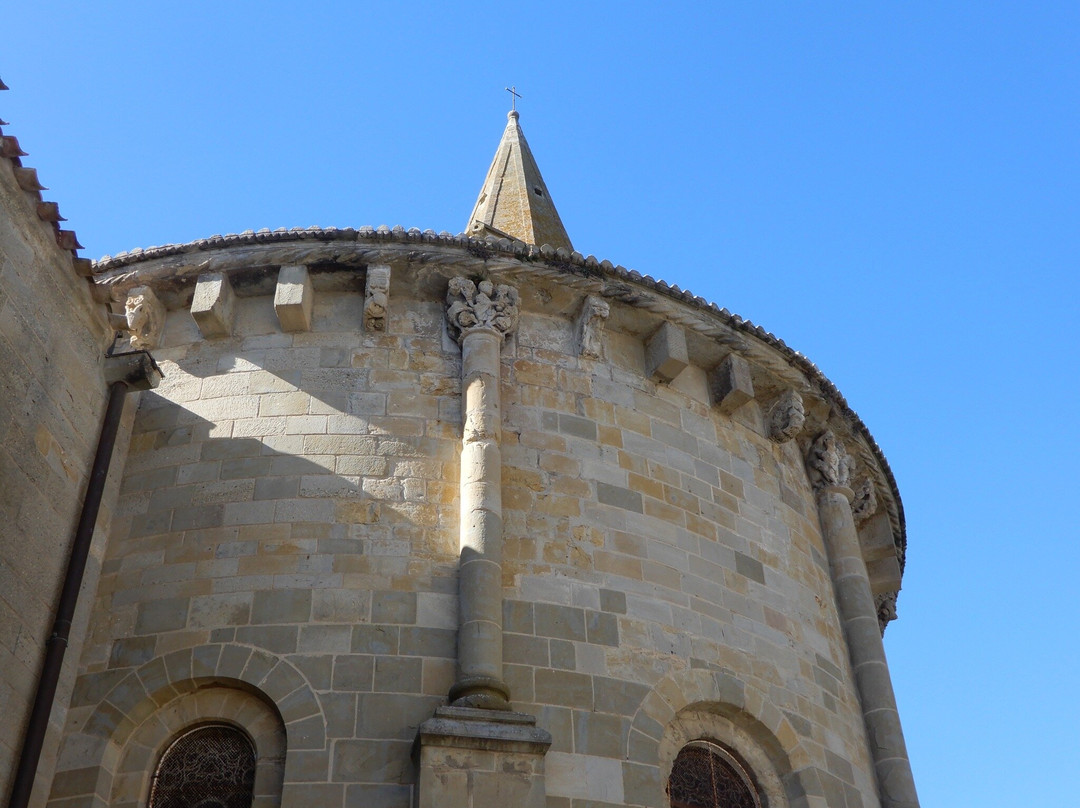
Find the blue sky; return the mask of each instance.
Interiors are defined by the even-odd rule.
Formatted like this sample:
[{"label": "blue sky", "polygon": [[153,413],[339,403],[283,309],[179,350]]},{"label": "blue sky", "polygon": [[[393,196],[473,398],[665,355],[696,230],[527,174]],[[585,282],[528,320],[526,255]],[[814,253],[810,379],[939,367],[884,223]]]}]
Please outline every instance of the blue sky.
[{"label": "blue sky", "polygon": [[1075,523],[1077,360],[1080,241],[1080,3],[890,3],[570,4],[531,4],[232,3],[11,3],[4,13],[0,111],[91,256],[260,227],[395,225],[461,232],[501,133],[512,83],[521,91],[521,123],[576,248],[687,288],[771,330],[818,364],[865,420],[892,464],[908,514],[909,556],[899,616],[885,640],[923,806],[1073,805],[1079,655],[1072,627],[1080,542]]}]

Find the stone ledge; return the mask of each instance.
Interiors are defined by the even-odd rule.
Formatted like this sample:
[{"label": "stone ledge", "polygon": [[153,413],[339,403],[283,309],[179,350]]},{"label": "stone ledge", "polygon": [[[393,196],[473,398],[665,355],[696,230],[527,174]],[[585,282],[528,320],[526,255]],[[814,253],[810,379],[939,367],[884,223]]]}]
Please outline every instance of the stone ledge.
[{"label": "stone ledge", "polygon": [[550,732],[536,726],[536,717],[525,713],[497,711],[447,706],[438,708],[434,717],[423,722],[419,728],[417,739],[419,745],[432,746],[445,746],[501,752],[529,752],[539,754],[544,754],[553,742]]}]

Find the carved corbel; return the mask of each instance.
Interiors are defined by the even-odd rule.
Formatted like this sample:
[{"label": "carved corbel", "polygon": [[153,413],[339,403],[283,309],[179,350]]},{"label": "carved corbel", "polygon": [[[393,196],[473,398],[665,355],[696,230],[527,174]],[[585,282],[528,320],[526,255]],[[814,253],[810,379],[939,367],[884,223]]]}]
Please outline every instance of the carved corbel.
[{"label": "carved corbel", "polygon": [[166,309],[149,286],[138,286],[129,290],[124,305],[124,330],[130,333],[130,341],[133,348],[140,350],[150,350],[157,347],[165,323]]},{"label": "carved corbel", "polygon": [[755,397],[749,363],[737,354],[731,353],[709,374],[709,384],[712,403],[724,413],[729,415]]},{"label": "carved corbel", "polygon": [[783,443],[792,439],[801,432],[806,420],[804,405],[801,395],[795,389],[788,389],[778,397],[768,412],[767,423],[768,439],[778,443]]},{"label": "carved corbel", "polygon": [[894,591],[875,595],[875,604],[880,631],[883,635],[888,623],[897,619],[896,603],[898,592]]},{"label": "carved corbel", "polygon": [[587,295],[584,299],[575,326],[580,355],[594,359],[602,359],[602,336],[606,321],[610,313],[610,306],[608,302],[595,295]]},{"label": "carved corbel", "polygon": [[811,483],[815,490],[833,487],[848,487],[850,475],[850,459],[843,445],[831,430],[825,430],[811,444],[807,457],[807,468]]},{"label": "carved corbel", "polygon": [[857,527],[863,524],[876,512],[878,505],[874,483],[872,479],[868,476],[860,479],[854,487],[854,498],[852,502],[852,511],[854,520]]},{"label": "carved corbel", "polygon": [[672,322],[664,322],[655,334],[646,342],[645,353],[646,375],[654,380],[670,384],[689,364],[685,330]]},{"label": "carved corbel", "polygon": [[190,311],[204,338],[209,339],[230,336],[232,332],[235,306],[235,295],[229,276],[224,273],[206,273],[197,278]]},{"label": "carved corbel", "polygon": [[307,267],[303,265],[287,265],[280,267],[275,291],[274,304],[276,314],[283,331],[288,332],[310,331],[314,299],[314,292]]},{"label": "carved corbel", "polygon": [[386,265],[372,265],[367,268],[363,323],[365,331],[385,331],[390,283],[390,267]]},{"label": "carved corbel", "polygon": [[505,338],[516,330],[519,316],[520,296],[517,288],[504,284],[495,284],[489,280],[482,281],[478,284],[466,278],[458,276],[450,279],[446,299],[447,307],[446,316],[451,333],[460,343],[469,332],[482,329],[494,330]]}]

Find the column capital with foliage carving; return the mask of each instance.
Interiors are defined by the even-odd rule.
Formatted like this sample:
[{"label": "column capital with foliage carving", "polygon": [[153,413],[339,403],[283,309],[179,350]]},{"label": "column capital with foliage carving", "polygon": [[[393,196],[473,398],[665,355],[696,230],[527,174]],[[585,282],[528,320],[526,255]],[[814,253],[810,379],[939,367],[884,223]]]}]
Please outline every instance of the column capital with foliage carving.
[{"label": "column capital with foliage carving", "polygon": [[830,489],[848,490],[851,461],[843,444],[831,430],[824,430],[811,444],[806,459],[808,475],[816,492]]},{"label": "column capital with foliage carving", "polygon": [[446,315],[451,334],[461,343],[470,332],[485,330],[496,332],[504,338],[510,336],[517,328],[521,296],[515,287],[504,284],[496,284],[489,280],[478,282],[459,276],[450,279],[446,299],[447,308]]}]

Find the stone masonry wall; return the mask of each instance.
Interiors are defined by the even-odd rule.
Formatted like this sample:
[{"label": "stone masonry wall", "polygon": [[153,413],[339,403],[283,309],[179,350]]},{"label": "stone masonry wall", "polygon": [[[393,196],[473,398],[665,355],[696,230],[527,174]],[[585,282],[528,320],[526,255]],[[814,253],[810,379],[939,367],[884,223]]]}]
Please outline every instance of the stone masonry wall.
[{"label": "stone masonry wall", "polygon": [[[52,227],[39,219],[35,209],[38,198],[18,186],[7,158],[0,161],[0,455],[0,716],[0,793],[6,801],[51,627],[56,603],[93,456],[106,396],[100,365],[109,334],[102,307],[92,301],[88,283],[73,270],[71,253],[58,248]],[[57,696],[57,705],[40,766],[37,792],[43,796],[51,777],[65,706],[69,700],[88,603],[81,603]],[[101,513],[86,579],[93,593],[109,512],[107,501]]]},{"label": "stone masonry wall", "polygon": [[563,318],[523,317],[514,357],[505,362],[504,518],[507,530],[504,557],[506,674],[519,710],[536,714],[555,739],[546,761],[548,805],[555,808],[585,805],[666,805],[660,749],[666,728],[656,718],[684,707],[673,683],[706,672],[717,673],[738,692],[732,699],[762,720],[784,745],[794,767],[815,767],[829,805],[877,805],[862,718],[835,605],[813,497],[797,443],[776,444],[762,437],[761,413],[752,402],[730,418],[710,407],[705,372],[689,366],[670,387],[644,378],[641,341],[608,332],[605,362],[575,356],[573,330]]},{"label": "stone masonry wall", "polygon": [[[137,804],[138,781],[103,775],[156,712],[195,686],[214,682],[261,693],[277,707],[289,749],[284,764],[283,804],[409,806],[416,780],[410,753],[418,725],[443,703],[453,681],[457,624],[458,460],[461,445],[460,350],[446,334],[440,298],[392,296],[385,334],[362,331],[363,296],[353,291],[319,292],[312,317],[312,331],[282,334],[270,297],[238,297],[233,332],[236,336],[204,340],[187,310],[170,311],[163,344],[156,353],[166,381],[153,393],[143,393],[52,798],[56,805]],[[685,734],[744,739],[776,773],[814,772],[791,794],[792,804],[864,807],[878,804],[860,709],[840,627],[815,510],[799,447],[762,437],[761,413],[752,401],[729,417],[710,407],[705,373],[691,365],[669,386],[645,378],[642,341],[609,328],[604,337],[604,361],[579,357],[571,318],[524,311],[518,333],[502,351],[505,681],[511,686],[514,709],[536,715],[555,740],[545,761],[549,807],[666,806],[663,780],[669,747]],[[819,800],[794,802],[797,791]]]},{"label": "stone masonry wall", "polygon": [[[278,659],[302,676],[277,704],[290,736],[284,788],[285,805],[408,804],[411,792],[410,748],[418,726],[443,700],[453,680],[455,649],[460,356],[442,346],[442,307],[434,301],[392,318],[387,336],[361,332],[362,294],[319,295],[310,333],[282,334],[267,297],[238,300],[236,332],[244,336],[203,342],[187,310],[170,312],[163,346],[154,351],[166,377],[156,392],[143,394],[83,667],[74,697],[64,760],[51,794],[56,802],[86,793],[85,769],[106,753],[84,738],[100,727],[101,706],[133,670],[193,647],[255,648],[269,664],[257,674],[241,663],[231,678],[266,691],[271,669]],[[145,701],[165,698],[139,673],[143,701],[121,706],[107,718],[109,732],[141,717]],[[120,790],[118,802],[139,799]]]}]

